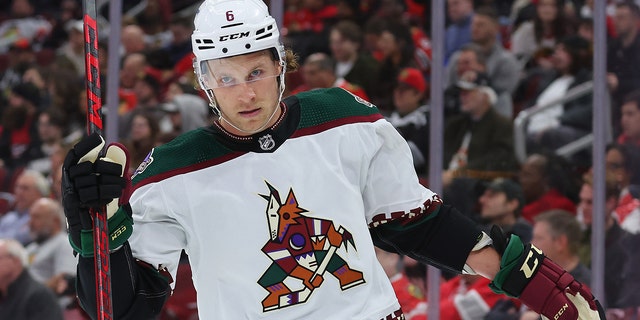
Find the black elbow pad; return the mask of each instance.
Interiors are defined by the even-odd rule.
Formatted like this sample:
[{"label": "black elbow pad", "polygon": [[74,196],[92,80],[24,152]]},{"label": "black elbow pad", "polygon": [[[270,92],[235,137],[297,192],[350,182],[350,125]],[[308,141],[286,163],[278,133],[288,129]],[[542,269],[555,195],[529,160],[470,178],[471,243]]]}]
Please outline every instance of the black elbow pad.
[{"label": "black elbow pad", "polygon": [[405,225],[392,221],[370,229],[371,234],[375,245],[384,250],[410,256],[419,261],[433,265],[439,268],[461,273],[469,254],[483,234],[474,221],[463,215],[456,209],[447,205],[441,205],[437,213],[433,213],[410,224]]}]

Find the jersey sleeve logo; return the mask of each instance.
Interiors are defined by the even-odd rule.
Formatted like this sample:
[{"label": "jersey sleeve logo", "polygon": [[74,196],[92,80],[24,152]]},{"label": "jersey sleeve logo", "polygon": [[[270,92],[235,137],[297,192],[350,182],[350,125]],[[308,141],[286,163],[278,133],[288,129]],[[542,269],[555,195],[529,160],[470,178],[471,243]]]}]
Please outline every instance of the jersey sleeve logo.
[{"label": "jersey sleeve logo", "polygon": [[375,106],[375,105],[368,101],[356,95],[352,92],[348,90],[345,89],[343,90],[353,96],[355,100],[359,103],[364,105],[370,108],[374,108]]},{"label": "jersey sleeve logo", "polygon": [[346,251],[349,243],[355,249],[352,234],[342,226],[336,227],[332,221],[323,219],[314,218],[303,215],[308,211],[300,207],[292,188],[283,202],[277,190],[268,183],[266,183],[270,191],[268,195],[261,195],[267,202],[266,214],[270,231],[270,237],[262,250],[273,262],[258,281],[261,286],[269,292],[262,302],[264,312],[304,303],[309,299],[315,289],[322,285],[327,272],[337,279],[342,290],[346,290],[361,284],[365,283],[363,273],[349,267],[348,263],[336,252],[343,244]]},{"label": "jersey sleeve logo", "polygon": [[131,178],[131,179],[135,178],[138,174],[140,174],[145,171],[146,168],[152,163],[154,159],[152,155],[155,149],[156,148],[153,148],[134,172]]}]

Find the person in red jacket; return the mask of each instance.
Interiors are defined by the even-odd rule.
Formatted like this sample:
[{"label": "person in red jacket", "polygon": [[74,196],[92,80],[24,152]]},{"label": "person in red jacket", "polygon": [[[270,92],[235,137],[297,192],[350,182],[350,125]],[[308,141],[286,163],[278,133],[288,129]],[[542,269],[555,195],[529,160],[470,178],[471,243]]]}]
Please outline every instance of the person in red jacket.
[{"label": "person in red jacket", "polygon": [[532,154],[524,162],[519,173],[519,181],[522,187],[525,199],[525,205],[522,210],[522,217],[532,223],[535,216],[545,211],[553,209],[561,209],[576,214],[576,201],[572,200],[577,194],[578,186],[576,178],[570,175],[569,170],[562,167],[562,159],[551,155],[536,154]]},{"label": "person in red jacket", "polygon": [[488,286],[489,280],[477,275],[459,275],[441,284],[440,289],[440,318],[450,320],[473,319],[483,319],[496,302],[504,297],[493,292]]}]

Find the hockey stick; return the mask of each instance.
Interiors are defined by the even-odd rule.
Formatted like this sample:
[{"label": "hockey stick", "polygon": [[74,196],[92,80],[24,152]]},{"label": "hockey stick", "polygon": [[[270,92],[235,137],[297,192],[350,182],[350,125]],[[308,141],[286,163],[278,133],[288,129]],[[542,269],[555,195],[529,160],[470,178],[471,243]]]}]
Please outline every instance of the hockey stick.
[{"label": "hockey stick", "polygon": [[[84,22],[85,57],[87,108],[87,128],[88,134],[95,133],[102,134],[103,125],[101,113],[102,111],[100,78],[98,52],[98,42],[97,13],[95,0],[83,0]],[[93,231],[96,284],[97,314],[97,320],[112,320],[111,284],[106,207],[104,206],[99,210],[91,209],[90,213],[93,218]]]}]

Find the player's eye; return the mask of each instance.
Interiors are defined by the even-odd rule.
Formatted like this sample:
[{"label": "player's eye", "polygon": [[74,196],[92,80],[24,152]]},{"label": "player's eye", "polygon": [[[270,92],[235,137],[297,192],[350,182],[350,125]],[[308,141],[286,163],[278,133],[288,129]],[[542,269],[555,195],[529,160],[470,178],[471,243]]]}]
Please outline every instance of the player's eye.
[{"label": "player's eye", "polygon": [[249,79],[247,80],[259,80],[261,77],[263,73],[264,72],[260,69],[254,69],[249,75]]},{"label": "player's eye", "polygon": [[234,78],[230,76],[223,76],[218,79],[218,81],[221,86],[229,86],[235,84]]}]

